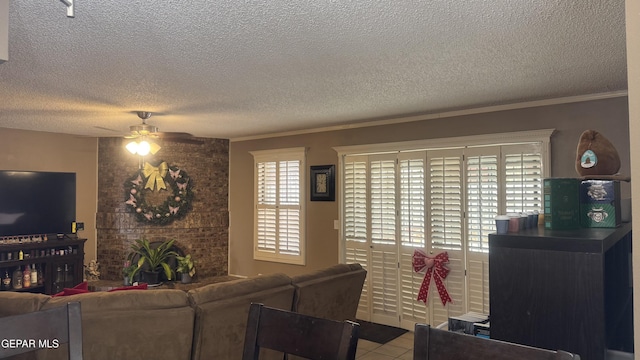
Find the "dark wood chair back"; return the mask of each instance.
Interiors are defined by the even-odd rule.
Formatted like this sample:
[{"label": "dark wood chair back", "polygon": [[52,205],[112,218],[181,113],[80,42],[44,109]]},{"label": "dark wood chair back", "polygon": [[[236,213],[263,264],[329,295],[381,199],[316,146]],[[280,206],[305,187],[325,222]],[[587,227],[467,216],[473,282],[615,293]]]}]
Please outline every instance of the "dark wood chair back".
[{"label": "dark wood chair back", "polygon": [[347,360],[355,359],[358,338],[359,324],[349,321],[337,321],[319,318],[264,306],[265,305],[252,303],[250,307],[244,345],[243,360],[258,360],[261,348],[269,349],[314,360],[326,359]]},{"label": "dark wood chair back", "polygon": [[0,358],[3,359],[15,355],[31,352],[42,349],[54,349],[63,344],[68,344],[68,354],[70,360],[82,360],[82,337],[81,308],[79,302],[72,302],[63,307],[0,318],[1,325],[0,330],[0,338],[7,342],[0,347]]},{"label": "dark wood chair back", "polygon": [[464,360],[481,359],[510,360],[514,359],[525,360],[579,360],[580,356],[562,351],[553,351],[473,336],[461,333],[432,328],[428,325],[416,324],[414,336],[414,360]]}]

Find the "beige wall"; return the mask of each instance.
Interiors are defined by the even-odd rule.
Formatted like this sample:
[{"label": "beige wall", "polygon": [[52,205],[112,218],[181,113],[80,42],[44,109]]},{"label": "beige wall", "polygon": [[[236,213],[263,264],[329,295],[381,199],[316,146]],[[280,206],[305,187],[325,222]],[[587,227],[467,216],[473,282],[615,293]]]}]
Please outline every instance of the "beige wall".
[{"label": "beige wall", "polygon": [[[315,165],[338,164],[337,155],[332,147],[341,146],[451,137],[517,131],[553,128],[558,130],[552,138],[552,177],[577,177],[574,164],[576,148],[579,136],[585,129],[593,129],[601,132],[614,143],[620,155],[622,164],[621,174],[630,175],[629,159],[628,107],[626,96],[609,99],[477,114],[398,124],[247,141],[232,141],[230,145],[230,248],[229,273],[247,276],[277,272],[297,274],[338,263],[338,231],[333,229],[333,220],[338,220],[338,202],[306,202],[307,266],[288,265],[252,260],[253,238],[253,172],[253,159],[248,151],[305,146],[308,150],[307,166]],[[630,187],[628,183],[622,185],[623,197],[629,197]]]},{"label": "beige wall", "polygon": [[79,236],[88,239],[85,246],[85,263],[96,258],[96,242],[95,219],[97,199],[97,139],[88,137],[8,129],[1,128],[0,133],[0,142],[2,149],[0,153],[0,170],[7,170],[70,172],[75,172],[77,184],[76,211],[76,220],[85,223],[85,230],[78,233]]},{"label": "beige wall", "polygon": [[[638,139],[640,136],[640,3],[636,0],[626,0],[626,31],[628,79],[629,107],[629,135],[630,139]],[[634,348],[636,352],[640,352],[640,322],[640,313],[635,305],[640,297],[640,265],[640,252],[636,251],[633,254],[633,260],[634,310]],[[640,176],[640,157],[637,156],[640,152],[640,142],[636,141],[631,141],[630,147],[631,159],[631,176],[637,180]],[[640,209],[640,183],[636,181],[632,183],[631,191],[633,199],[632,207],[636,209]],[[632,223],[640,223],[640,210],[633,213]],[[632,248],[638,249],[640,242],[636,236],[632,241]]]}]

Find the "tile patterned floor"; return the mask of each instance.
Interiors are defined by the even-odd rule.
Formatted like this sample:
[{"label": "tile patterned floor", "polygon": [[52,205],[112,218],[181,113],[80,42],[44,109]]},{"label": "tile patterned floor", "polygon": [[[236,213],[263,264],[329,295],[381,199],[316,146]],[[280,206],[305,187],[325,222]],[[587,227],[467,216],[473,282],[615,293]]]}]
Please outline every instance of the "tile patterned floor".
[{"label": "tile patterned floor", "polygon": [[383,345],[363,339],[359,340],[356,356],[356,359],[361,360],[391,360],[395,359],[406,360],[413,360],[413,332],[407,332],[399,337]]}]

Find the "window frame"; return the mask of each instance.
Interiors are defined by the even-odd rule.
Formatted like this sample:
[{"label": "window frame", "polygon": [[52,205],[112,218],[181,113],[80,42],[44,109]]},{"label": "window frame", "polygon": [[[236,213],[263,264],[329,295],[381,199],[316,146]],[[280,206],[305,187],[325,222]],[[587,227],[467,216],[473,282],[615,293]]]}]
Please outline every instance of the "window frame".
[{"label": "window frame", "polygon": [[[256,260],[298,265],[306,265],[306,233],[305,229],[306,217],[306,187],[307,183],[306,178],[306,148],[302,147],[290,148],[254,151],[250,152],[254,159],[254,213],[253,236],[253,259]],[[259,237],[259,209],[264,208],[271,208],[275,209],[275,222],[278,223],[281,208],[290,208],[297,205],[287,205],[279,203],[282,198],[279,194],[281,187],[280,179],[276,176],[275,187],[271,190],[276,192],[275,199],[275,204],[261,204],[259,198],[260,188],[260,181],[258,169],[261,163],[276,163],[276,175],[280,170],[280,163],[286,161],[298,161],[299,165],[298,202],[299,214],[297,226],[299,254],[295,255],[280,253],[280,245],[283,234],[276,230],[275,237],[275,247],[274,252],[264,251],[260,249],[259,244],[261,239]],[[285,198],[291,199],[290,195]]]}]

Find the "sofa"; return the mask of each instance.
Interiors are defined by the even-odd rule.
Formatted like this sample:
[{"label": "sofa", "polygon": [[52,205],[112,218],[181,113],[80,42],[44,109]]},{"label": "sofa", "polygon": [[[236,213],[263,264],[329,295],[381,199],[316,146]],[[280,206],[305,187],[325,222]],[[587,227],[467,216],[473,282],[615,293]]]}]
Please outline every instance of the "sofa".
[{"label": "sofa", "polygon": [[[83,330],[83,355],[86,360],[129,359],[169,359],[174,360],[241,359],[249,305],[255,301],[269,306],[337,320],[353,319],[367,272],[358,264],[339,264],[312,273],[290,277],[284,274],[272,274],[207,285],[187,291],[172,289],[134,290],[107,292],[92,292],[59,297],[30,293],[0,292],[0,317],[47,309],[75,301],[81,302]],[[66,359],[66,349],[64,344],[58,350],[40,351],[19,359]],[[282,359],[283,355],[265,350],[260,359]]]}]

